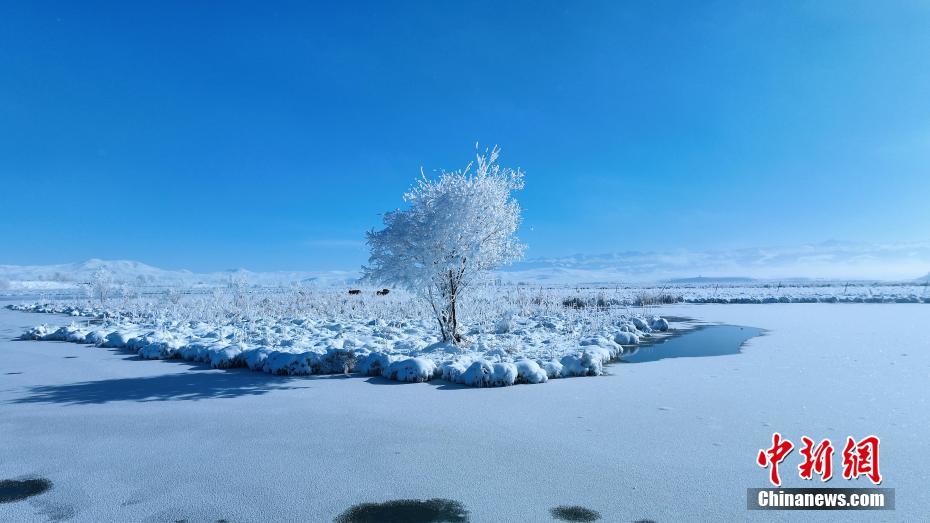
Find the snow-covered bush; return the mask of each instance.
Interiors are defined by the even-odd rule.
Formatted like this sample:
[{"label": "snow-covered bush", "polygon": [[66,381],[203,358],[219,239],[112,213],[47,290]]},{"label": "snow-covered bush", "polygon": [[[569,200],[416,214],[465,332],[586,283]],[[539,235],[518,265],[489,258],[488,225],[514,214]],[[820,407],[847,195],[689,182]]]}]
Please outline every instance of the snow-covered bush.
[{"label": "snow-covered bush", "polygon": [[668,331],[669,327],[669,323],[666,319],[658,317],[654,317],[651,321],[651,328],[655,331],[663,332]]},{"label": "snow-covered bush", "polygon": [[372,352],[359,359],[355,369],[358,373],[369,376],[380,376],[389,366],[393,360],[390,355],[379,352]]},{"label": "snow-covered bush", "polygon": [[579,354],[563,356],[560,361],[562,368],[560,374],[561,377],[581,376],[596,376],[603,373],[603,365],[607,360],[604,356],[604,352],[590,350],[586,350]]},{"label": "snow-covered bush", "polygon": [[481,358],[465,358],[443,365],[441,371],[444,380],[475,387],[494,387],[509,386],[518,382],[525,383],[541,383],[546,381],[546,375],[535,362],[524,360],[516,363],[504,362],[494,362]]},{"label": "snow-covered bush", "polygon": [[512,311],[506,311],[495,323],[495,332],[498,334],[503,334],[507,333],[511,331],[513,327],[513,315]]},{"label": "snow-covered bush", "polygon": [[524,246],[514,237],[520,221],[520,206],[511,193],[523,188],[523,171],[498,166],[499,147],[477,154],[475,171],[471,162],[464,169],[452,172],[442,171],[438,179],[429,179],[424,175],[413,188],[403,196],[410,208],[385,213],[384,218],[385,229],[367,233],[367,241],[371,249],[369,264],[362,269],[366,279],[407,288],[420,294],[431,307],[443,341],[461,342],[459,313],[462,297],[478,278],[487,272],[522,257]]},{"label": "snow-covered bush", "polygon": [[416,357],[414,358],[408,358],[392,362],[383,372],[384,376],[392,380],[408,382],[422,382],[429,381],[433,376],[436,370],[436,366],[434,362],[425,358]]},{"label": "snow-covered bush", "polygon": [[547,372],[535,361],[527,359],[523,359],[515,362],[517,373],[517,382],[522,383],[536,384],[546,382],[548,378]]},{"label": "snow-covered bush", "polygon": [[634,333],[625,331],[621,331],[616,334],[614,338],[614,342],[620,345],[637,345],[639,342],[639,338]]}]

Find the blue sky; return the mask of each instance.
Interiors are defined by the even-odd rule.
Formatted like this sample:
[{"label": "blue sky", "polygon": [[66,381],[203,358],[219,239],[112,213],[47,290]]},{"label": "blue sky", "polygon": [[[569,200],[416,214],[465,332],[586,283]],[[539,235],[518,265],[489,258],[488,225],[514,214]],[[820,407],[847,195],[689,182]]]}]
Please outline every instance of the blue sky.
[{"label": "blue sky", "polygon": [[64,263],[92,257],[134,259],[163,267],[208,270],[245,267],[255,270],[355,268],[367,258],[362,233],[380,223],[379,213],[395,208],[421,168],[458,168],[471,158],[475,141],[503,146],[503,162],[527,170],[522,234],[532,258],[623,251],[729,249],[838,240],[882,243],[930,240],[930,4],[919,2],[560,2],[264,3],[9,2],[0,6],[0,264]]}]

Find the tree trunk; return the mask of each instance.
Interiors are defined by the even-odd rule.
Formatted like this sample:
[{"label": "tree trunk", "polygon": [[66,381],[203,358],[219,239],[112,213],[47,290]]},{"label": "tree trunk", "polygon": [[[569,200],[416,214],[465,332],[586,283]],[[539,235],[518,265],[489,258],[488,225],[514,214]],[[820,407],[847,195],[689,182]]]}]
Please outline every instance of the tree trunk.
[{"label": "tree trunk", "polygon": [[450,296],[449,297],[449,315],[450,319],[449,326],[449,335],[453,343],[457,344],[461,341],[461,337],[458,331],[457,314],[457,292],[458,290],[455,279],[454,273],[450,268],[449,273]]},{"label": "tree trunk", "polygon": [[441,337],[443,342],[451,342],[456,345],[462,342],[463,338],[459,332],[457,308],[458,304],[458,296],[459,286],[456,281],[455,275],[455,271],[450,270],[447,276],[448,279],[441,288],[436,289],[437,293],[436,300],[433,299],[432,288],[428,297],[436,318],[439,325]]}]

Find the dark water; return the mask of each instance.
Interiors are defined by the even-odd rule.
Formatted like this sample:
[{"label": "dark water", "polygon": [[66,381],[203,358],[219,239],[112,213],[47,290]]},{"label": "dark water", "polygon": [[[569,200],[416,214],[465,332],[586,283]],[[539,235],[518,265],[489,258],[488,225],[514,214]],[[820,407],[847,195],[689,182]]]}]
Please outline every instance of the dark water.
[{"label": "dark water", "polygon": [[552,517],[558,520],[574,522],[591,522],[600,519],[601,515],[596,511],[580,506],[558,506],[550,510]]},{"label": "dark water", "polygon": [[0,480],[0,503],[8,503],[18,501],[33,496],[41,494],[50,489],[52,484],[49,480],[42,478],[18,480]]},{"label": "dark water", "polygon": [[444,499],[430,499],[428,500],[394,500],[382,503],[365,503],[353,506],[335,519],[336,523],[364,523],[387,522],[432,523],[446,522],[453,523],[465,523],[469,521],[468,512],[460,502]]},{"label": "dark water", "polygon": [[625,348],[624,353],[620,358],[620,362],[635,363],[654,361],[667,358],[716,356],[738,354],[743,343],[752,338],[762,334],[762,329],[729,325],[709,325],[651,344],[647,343],[636,347]]}]

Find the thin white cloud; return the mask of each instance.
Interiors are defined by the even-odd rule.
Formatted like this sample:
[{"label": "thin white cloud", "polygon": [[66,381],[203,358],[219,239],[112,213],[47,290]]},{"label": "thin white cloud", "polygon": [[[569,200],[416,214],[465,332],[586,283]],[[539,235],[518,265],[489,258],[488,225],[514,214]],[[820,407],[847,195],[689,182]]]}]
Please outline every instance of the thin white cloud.
[{"label": "thin white cloud", "polygon": [[930,242],[879,244],[827,242],[819,244],[772,248],[758,248],[717,251],[632,252],[529,260],[516,264],[504,271],[503,278],[513,281],[553,280],[562,278],[571,283],[590,282],[654,281],[665,279],[695,277],[745,277],[762,279],[806,278],[829,279],[893,280],[912,280],[930,273]]}]

